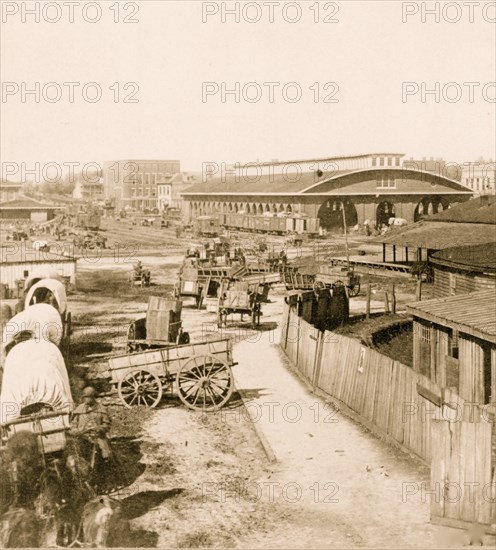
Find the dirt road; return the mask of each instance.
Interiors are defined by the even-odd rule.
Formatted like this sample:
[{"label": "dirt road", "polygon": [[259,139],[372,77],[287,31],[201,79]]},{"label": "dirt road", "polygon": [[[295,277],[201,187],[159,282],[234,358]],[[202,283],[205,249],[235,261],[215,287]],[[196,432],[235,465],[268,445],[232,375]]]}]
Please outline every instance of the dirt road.
[{"label": "dirt road", "polygon": [[291,515],[296,522],[289,526],[283,522],[267,534],[257,533],[241,542],[243,547],[339,548],[344,547],[377,547],[383,548],[420,547],[433,548],[448,544],[450,539],[461,543],[460,533],[430,525],[428,497],[408,494],[414,483],[428,482],[429,471],[415,461],[390,447],[310,393],[291,370],[287,359],[278,346],[278,331],[262,334],[256,342],[244,341],[235,346],[236,356],[242,359],[235,369],[236,383],[258,428],[268,441],[277,459],[270,481],[274,483],[274,497],[270,497],[268,486],[262,486],[264,497],[293,511]]}]

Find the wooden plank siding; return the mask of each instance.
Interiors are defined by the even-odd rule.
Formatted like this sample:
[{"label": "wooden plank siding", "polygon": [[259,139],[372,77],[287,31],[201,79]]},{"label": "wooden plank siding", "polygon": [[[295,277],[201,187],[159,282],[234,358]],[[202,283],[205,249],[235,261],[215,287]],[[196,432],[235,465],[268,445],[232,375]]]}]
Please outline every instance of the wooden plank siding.
[{"label": "wooden plank siding", "polygon": [[[378,434],[385,435],[427,462],[431,464],[431,489],[436,491],[431,499],[431,515],[434,521],[455,526],[463,526],[475,522],[488,526],[496,515],[495,499],[487,489],[491,482],[496,483],[496,438],[494,426],[494,408],[484,406],[483,380],[484,352],[481,341],[468,335],[460,334],[459,342],[460,380],[460,394],[445,386],[445,367],[448,350],[448,331],[435,329],[435,345],[431,358],[437,365],[434,380],[422,374],[417,369],[413,369],[362,345],[358,340],[330,332],[321,333],[296,315],[296,309],[286,305],[285,309],[281,345],[292,362],[313,387],[339,401],[365,421]],[[494,402],[496,383],[496,347],[490,347],[492,393],[490,399]],[[475,482],[479,491],[486,487],[487,495],[478,494],[477,499],[466,489]],[[420,334],[421,326],[414,322],[415,335]],[[451,493],[443,494],[447,483],[451,483]],[[458,486],[462,491],[457,498],[452,493]],[[414,345],[414,356],[418,363],[419,351]],[[285,330],[289,323],[291,330]]]},{"label": "wooden plank siding", "polygon": [[434,275],[433,296],[437,298],[449,296],[457,294],[464,294],[481,290],[496,289],[496,277],[492,274],[485,275],[481,274],[477,274],[459,271],[442,266],[434,266]]}]

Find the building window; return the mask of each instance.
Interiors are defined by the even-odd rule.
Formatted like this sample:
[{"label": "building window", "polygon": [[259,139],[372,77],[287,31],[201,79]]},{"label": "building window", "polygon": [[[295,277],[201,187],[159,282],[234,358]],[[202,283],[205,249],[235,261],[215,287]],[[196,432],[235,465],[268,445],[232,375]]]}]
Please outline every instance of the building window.
[{"label": "building window", "polygon": [[384,157],[380,157],[380,166],[384,166]]},{"label": "building window", "polygon": [[448,337],[448,353],[449,357],[456,359],[460,358],[459,357],[459,343],[458,345],[459,337],[458,332],[455,328],[449,332]]},{"label": "building window", "polygon": [[395,160],[395,166],[398,167],[400,166],[400,157],[396,157]]},{"label": "building window", "polygon": [[389,176],[382,176],[382,178],[378,179],[377,182],[377,188],[396,188],[396,183],[394,178]]},{"label": "building window", "polygon": [[392,166],[392,157],[388,157],[387,161],[387,165],[390,166]]},{"label": "building window", "polygon": [[372,159],[372,166],[377,166],[377,159],[378,158],[374,157]]}]

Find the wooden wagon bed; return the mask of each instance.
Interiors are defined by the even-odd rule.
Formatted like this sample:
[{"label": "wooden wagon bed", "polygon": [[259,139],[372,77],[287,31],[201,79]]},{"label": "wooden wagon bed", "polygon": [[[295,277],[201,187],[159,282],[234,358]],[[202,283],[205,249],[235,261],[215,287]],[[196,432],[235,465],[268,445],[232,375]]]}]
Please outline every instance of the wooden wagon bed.
[{"label": "wooden wagon bed", "polygon": [[227,402],[235,386],[230,368],[234,365],[232,357],[232,343],[229,338],[220,339],[169,347],[113,357],[109,359],[110,382],[116,386],[120,397],[125,406],[143,405],[154,408],[161,400],[164,388],[168,388],[176,380],[178,395],[182,402],[190,408],[210,411],[219,409]]}]

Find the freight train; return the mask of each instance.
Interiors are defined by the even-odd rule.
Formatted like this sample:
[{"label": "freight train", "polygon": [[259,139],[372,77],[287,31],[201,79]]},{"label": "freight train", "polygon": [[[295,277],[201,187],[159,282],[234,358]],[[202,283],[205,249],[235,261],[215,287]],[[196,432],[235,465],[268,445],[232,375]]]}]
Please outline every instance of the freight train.
[{"label": "freight train", "polygon": [[210,216],[201,216],[197,218],[195,226],[198,233],[205,236],[216,236],[221,232],[222,228],[259,233],[277,234],[281,235],[292,233],[311,235],[318,235],[320,226],[318,218],[290,216],[285,217],[257,215],[250,215],[238,213],[222,213]]}]

